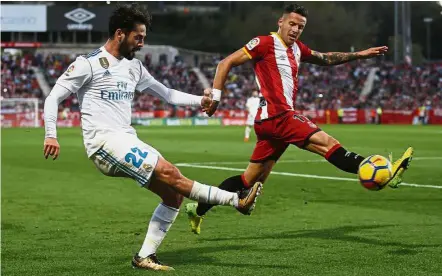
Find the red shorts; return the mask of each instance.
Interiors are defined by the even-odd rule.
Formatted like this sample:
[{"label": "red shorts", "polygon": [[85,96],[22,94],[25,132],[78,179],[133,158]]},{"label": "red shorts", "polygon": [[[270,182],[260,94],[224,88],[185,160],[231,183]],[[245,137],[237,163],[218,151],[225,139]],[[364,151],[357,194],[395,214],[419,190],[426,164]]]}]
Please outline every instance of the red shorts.
[{"label": "red shorts", "polygon": [[277,161],[291,143],[301,148],[306,146],[310,137],[317,132],[321,131],[321,129],[304,116],[298,114],[294,111],[288,111],[273,118],[259,122],[255,122],[254,127],[258,140],[252,155],[250,162],[259,163],[269,160],[273,160]]}]

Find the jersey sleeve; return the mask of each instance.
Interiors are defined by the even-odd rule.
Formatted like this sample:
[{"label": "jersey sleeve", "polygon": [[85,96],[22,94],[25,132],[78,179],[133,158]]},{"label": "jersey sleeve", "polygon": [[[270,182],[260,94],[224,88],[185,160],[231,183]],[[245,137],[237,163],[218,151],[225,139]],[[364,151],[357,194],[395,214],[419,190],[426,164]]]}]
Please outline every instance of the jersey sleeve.
[{"label": "jersey sleeve", "polygon": [[269,38],[265,36],[258,36],[249,41],[242,49],[247,55],[250,59],[254,59],[263,58],[267,52],[269,47]]},{"label": "jersey sleeve", "polygon": [[304,61],[309,59],[312,55],[312,50],[307,46],[300,41],[297,41],[296,43],[300,49],[301,55],[301,61]]},{"label": "jersey sleeve", "polygon": [[72,93],[76,93],[85,83],[89,82],[92,78],[92,68],[89,62],[86,58],[82,57],[78,57],[68,68],[58,79],[56,83],[62,86],[67,89]]},{"label": "jersey sleeve", "polygon": [[154,82],[155,79],[154,78],[147,70],[142,64],[140,61],[140,63],[141,75],[136,87],[136,90],[141,92],[145,90],[151,86]]}]

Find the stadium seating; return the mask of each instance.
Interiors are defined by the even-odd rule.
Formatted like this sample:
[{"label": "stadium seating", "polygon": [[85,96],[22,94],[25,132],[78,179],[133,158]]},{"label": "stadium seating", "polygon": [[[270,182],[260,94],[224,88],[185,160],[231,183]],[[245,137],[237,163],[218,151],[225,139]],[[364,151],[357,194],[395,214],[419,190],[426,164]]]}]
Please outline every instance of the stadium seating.
[{"label": "stadium seating", "polygon": [[6,54],[2,54],[1,61],[2,61],[1,70],[1,82],[2,92],[1,96],[4,98],[38,98],[42,97],[42,92],[34,74],[32,67],[37,65],[37,57],[30,55],[18,56],[14,56]]},{"label": "stadium seating", "polygon": [[[415,109],[423,104],[429,105],[433,108],[442,108],[442,63],[436,63],[410,67],[403,65],[395,66],[389,62],[384,62],[376,64],[371,61],[358,61],[334,67],[322,67],[306,64],[301,65],[299,76],[299,90],[296,106],[302,110],[336,109],[342,107],[373,108],[380,105],[387,109]],[[4,53],[2,57],[2,97],[6,98],[17,97],[27,98],[31,97],[45,99],[31,67],[36,66],[41,68],[50,86],[54,85],[57,79],[67,68],[70,63],[75,59],[75,55],[57,54],[51,54],[44,57],[40,55],[32,55],[14,56]],[[171,64],[161,63],[153,66],[147,54],[143,61],[151,74],[158,80],[168,87],[194,94],[201,94],[203,87],[192,68],[178,59]],[[250,64],[234,68],[230,72],[226,83],[227,93],[222,100],[221,110],[244,110],[246,99],[256,87],[253,71]],[[149,95],[143,94],[137,94],[133,103],[134,111],[176,110],[188,110],[192,112],[197,110],[181,107],[172,107]],[[373,88],[367,99],[361,101],[360,94],[371,68],[378,68],[374,79]],[[212,81],[220,57],[213,57],[213,62],[200,64],[200,70],[208,79]],[[64,101],[60,110],[79,111],[78,100],[73,95]]]}]

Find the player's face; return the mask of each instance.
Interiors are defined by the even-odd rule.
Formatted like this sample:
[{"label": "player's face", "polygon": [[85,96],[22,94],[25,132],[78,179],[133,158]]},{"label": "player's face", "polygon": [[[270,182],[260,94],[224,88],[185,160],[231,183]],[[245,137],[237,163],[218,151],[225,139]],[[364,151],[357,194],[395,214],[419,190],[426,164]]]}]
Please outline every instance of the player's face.
[{"label": "player's face", "polygon": [[279,33],[284,42],[289,46],[294,45],[295,41],[299,39],[304,29],[307,22],[307,19],[303,16],[299,14],[293,12],[289,14],[284,14],[282,18],[279,19],[278,23],[279,29]]},{"label": "player's face", "polygon": [[129,60],[131,60],[135,57],[135,53],[140,50],[144,45],[144,40],[146,36],[146,28],[144,24],[137,24],[135,28],[131,32],[126,35],[125,36],[120,45],[120,54],[125,58]]}]

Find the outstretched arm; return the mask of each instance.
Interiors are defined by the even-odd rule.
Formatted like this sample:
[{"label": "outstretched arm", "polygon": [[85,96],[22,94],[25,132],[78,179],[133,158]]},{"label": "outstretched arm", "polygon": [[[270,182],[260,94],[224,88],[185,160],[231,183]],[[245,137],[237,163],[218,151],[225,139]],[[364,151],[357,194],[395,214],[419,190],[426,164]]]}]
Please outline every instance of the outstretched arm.
[{"label": "outstretched arm", "polygon": [[136,87],[137,91],[148,93],[155,96],[163,99],[167,102],[174,105],[187,106],[198,106],[202,107],[203,111],[206,111],[211,103],[210,92],[207,88],[205,91],[203,96],[198,96],[190,94],[166,87],[166,86],[155,79],[140,62],[141,75]]},{"label": "outstretched arm", "polygon": [[242,64],[251,59],[250,55],[246,51],[244,48],[238,50],[221,61],[218,64],[214,79],[212,92],[213,96],[213,101],[207,113],[210,117],[214,114],[218,106],[220,101],[223,88],[227,78],[228,74],[232,67],[238,66]]},{"label": "outstretched arm", "polygon": [[376,47],[357,52],[333,52],[323,53],[311,50],[311,56],[305,62],[319,65],[324,66],[329,66],[342,64],[348,62],[359,59],[367,59],[375,57],[384,55],[388,50],[388,46],[383,46],[379,47]]},{"label": "outstretched arm", "polygon": [[228,74],[232,67],[235,67],[240,65],[244,63],[250,59],[249,55],[246,53],[244,49],[240,49],[235,52],[219,62],[214,79],[213,85],[213,89],[215,89],[222,90],[226,81]]},{"label": "outstretched arm", "polygon": [[210,90],[205,90],[203,96],[198,96],[190,94],[173,89],[168,88],[164,85],[153,78],[150,81],[150,85],[143,91],[152,95],[159,97],[163,99],[169,103],[174,105],[185,106],[198,106],[202,107],[204,111],[208,108],[211,102],[210,95]]}]

